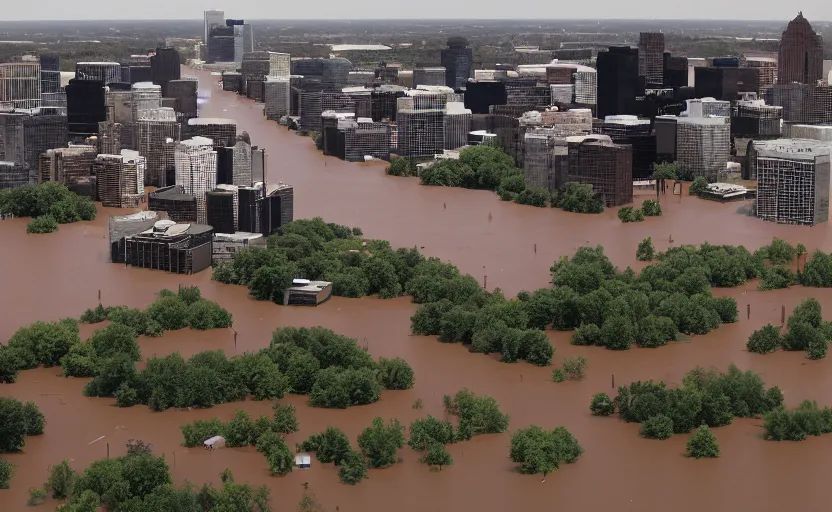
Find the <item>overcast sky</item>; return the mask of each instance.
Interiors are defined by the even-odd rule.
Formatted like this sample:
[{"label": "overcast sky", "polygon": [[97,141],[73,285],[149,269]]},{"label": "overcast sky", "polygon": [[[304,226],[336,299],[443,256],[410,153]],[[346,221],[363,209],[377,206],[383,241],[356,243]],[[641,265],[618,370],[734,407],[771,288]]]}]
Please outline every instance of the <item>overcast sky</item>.
[{"label": "overcast sky", "polygon": [[6,20],[79,19],[202,19],[202,11],[209,9],[225,10],[227,17],[250,19],[369,19],[415,18],[422,19],[476,18],[569,19],[611,18],[660,19],[732,19],[785,20],[793,18],[800,9],[810,21],[832,20],[832,3],[826,0],[805,0],[801,2],[698,0],[693,1],[653,0],[597,0],[592,2],[540,0],[509,1],[503,0],[419,0],[407,2],[395,2],[376,0],[316,0],[310,1],[272,0],[142,0],[131,2],[116,0],[101,0],[85,4],[88,8],[79,8],[80,3],[63,0],[40,0],[36,1],[0,0],[2,7],[2,18]]}]

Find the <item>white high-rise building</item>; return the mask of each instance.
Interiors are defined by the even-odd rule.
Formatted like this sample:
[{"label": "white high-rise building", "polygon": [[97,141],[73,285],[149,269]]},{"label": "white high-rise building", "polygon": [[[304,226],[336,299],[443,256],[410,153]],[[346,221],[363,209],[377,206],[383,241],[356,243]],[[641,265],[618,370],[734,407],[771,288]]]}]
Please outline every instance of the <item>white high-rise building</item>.
[{"label": "white high-rise building", "polygon": [[217,184],[217,154],[213,147],[213,140],[208,138],[198,136],[181,142],[176,146],[174,158],[176,184],[183,186],[185,193],[195,195],[197,204],[197,222],[203,224],[207,223],[206,200],[205,193],[214,190]]},{"label": "white high-rise building", "polygon": [[224,11],[213,10],[204,11],[204,37],[203,41],[207,46],[208,42],[209,32],[212,25],[223,25],[225,22],[224,15]]},{"label": "white high-rise building", "polygon": [[242,23],[244,24],[234,26],[234,59],[236,63],[242,63],[244,53],[254,52],[254,39],[252,26],[247,23]]}]

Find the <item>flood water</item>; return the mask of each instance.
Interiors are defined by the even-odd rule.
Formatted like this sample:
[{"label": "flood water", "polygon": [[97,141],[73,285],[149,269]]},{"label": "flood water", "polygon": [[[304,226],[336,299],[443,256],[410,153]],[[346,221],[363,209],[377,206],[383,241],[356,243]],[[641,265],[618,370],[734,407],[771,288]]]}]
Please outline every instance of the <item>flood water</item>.
[{"label": "flood water", "polygon": [[[463,347],[409,334],[409,318],[417,308],[406,298],[392,300],[336,298],[317,308],[291,308],[250,300],[244,288],[211,282],[209,272],[184,277],[108,263],[107,215],[124,211],[105,210],[95,222],[61,226],[57,233],[39,236],[25,234],[26,219],[0,221],[0,341],[30,322],[73,316],[96,304],[100,289],[103,303],[145,307],[159,289],[193,284],[233,313],[239,346],[228,331],[195,332],[184,330],[141,341],[143,356],[225,349],[229,354],[266,347],[276,326],[323,326],[358,339],[376,357],[402,356],[412,364],[418,380],[413,390],[384,393],[377,404],[341,410],[308,408],[304,397],[290,396],[283,401],[296,405],[302,431],[289,437],[290,446],[329,425],[341,427],[353,439],[376,415],[408,423],[429,413],[443,418],[442,396],[465,387],[495,397],[511,417],[510,432],[534,423],[549,429],[562,424],[572,431],[586,451],[576,464],[564,466],[542,484],[540,477],[517,474],[508,458],[510,433],[486,436],[448,447],[455,464],[439,472],[430,472],[407,446],[399,453],[405,462],[384,470],[369,470],[370,478],[354,487],[340,484],[333,466],[317,464],[284,477],[269,477],[265,458],[252,448],[207,451],[182,448],[179,425],[201,418],[228,418],[239,408],[256,415],[271,411],[269,402],[231,403],[205,410],[151,412],[145,407],[115,408],[111,399],[88,399],[80,393],[87,379],[62,379],[57,368],[22,372],[17,383],[0,387],[0,393],[36,402],[48,420],[45,435],[28,439],[23,453],[3,456],[19,466],[10,490],[0,491],[0,511],[24,511],[29,488],[43,485],[50,466],[68,458],[78,470],[100,457],[122,455],[128,438],[144,439],[166,456],[177,482],[218,482],[221,470],[232,468],[238,481],[270,485],[276,510],[295,510],[306,481],[327,510],[373,512],[545,510],[685,511],[712,510],[823,510],[831,435],[797,443],[763,442],[761,420],[737,420],[730,426],[714,430],[723,452],[720,459],[696,461],[684,458],[685,434],[663,442],[638,438],[638,426],[589,415],[588,405],[592,394],[631,380],[660,379],[676,384],[695,365],[726,367],[730,362],[761,373],[768,384],[782,387],[789,407],[806,398],[832,405],[832,359],[808,362],[802,353],[749,354],[744,350],[749,333],[767,323],[779,324],[782,305],[789,311],[804,297],[818,297],[832,320],[832,290],[799,288],[757,293],[755,284],[714,293],[737,297],[742,320],[688,342],[623,352],[569,345],[569,333],[549,333],[556,348],[555,364],[576,353],[590,359],[585,381],[552,384],[550,368],[500,363],[492,357],[468,353]],[[584,244],[602,244],[616,265],[637,265],[634,255],[639,240],[651,235],[658,250],[666,249],[670,235],[676,243],[743,244],[753,250],[776,237],[832,252],[828,226],[805,228],[766,224],[736,212],[741,204],[719,204],[688,197],[662,196],[663,216],[637,224],[621,224],[614,209],[595,217],[500,202],[492,192],[421,187],[416,180],[384,176],[383,165],[350,164],[318,154],[311,141],[263,119],[260,105],[217,89],[215,77],[198,72],[202,88],[213,91],[201,115],[234,118],[269,155],[269,179],[295,185],[295,218],[320,216],[331,222],[361,226],[368,237],[387,239],[395,246],[419,246],[426,254],[449,260],[468,273],[510,293],[546,286],[550,264]],[[420,412],[410,407],[419,397],[425,405]],[[83,326],[82,335],[88,335],[95,327]]]}]

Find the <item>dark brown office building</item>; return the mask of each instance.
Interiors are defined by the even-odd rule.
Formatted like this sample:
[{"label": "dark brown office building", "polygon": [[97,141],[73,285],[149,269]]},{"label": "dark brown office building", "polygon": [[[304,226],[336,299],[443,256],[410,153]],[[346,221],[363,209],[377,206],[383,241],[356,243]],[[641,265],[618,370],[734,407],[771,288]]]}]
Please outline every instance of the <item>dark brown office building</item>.
[{"label": "dark brown office building", "polygon": [[592,185],[594,191],[602,196],[607,207],[621,206],[633,201],[633,150],[631,145],[613,143],[608,136],[589,136],[580,142],[568,142],[568,172],[567,181]]},{"label": "dark brown office building", "polygon": [[797,17],[790,21],[782,35],[779,52],[778,67],[778,84],[785,84],[794,83],[813,84],[822,79],[823,63],[823,45],[822,38],[812,28],[809,22],[803,16],[801,11]]}]

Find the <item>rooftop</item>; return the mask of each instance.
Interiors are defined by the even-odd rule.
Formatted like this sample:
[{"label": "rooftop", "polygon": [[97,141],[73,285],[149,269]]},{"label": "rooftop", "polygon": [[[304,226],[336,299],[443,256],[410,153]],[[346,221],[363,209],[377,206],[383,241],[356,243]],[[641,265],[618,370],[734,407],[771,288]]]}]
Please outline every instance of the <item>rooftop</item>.
[{"label": "rooftop", "polygon": [[331,49],[333,52],[348,51],[382,51],[391,50],[392,48],[388,46],[384,45],[372,44],[337,44],[331,45]]},{"label": "rooftop", "polygon": [[790,160],[813,160],[818,156],[829,156],[832,152],[832,144],[828,142],[809,139],[777,139],[766,141],[754,141],[754,148],[758,157],[767,158],[774,158]]},{"label": "rooftop", "polygon": [[190,126],[199,125],[227,124],[236,125],[236,121],[231,119],[221,118],[206,118],[199,117],[195,118],[192,118],[187,121]]}]

